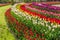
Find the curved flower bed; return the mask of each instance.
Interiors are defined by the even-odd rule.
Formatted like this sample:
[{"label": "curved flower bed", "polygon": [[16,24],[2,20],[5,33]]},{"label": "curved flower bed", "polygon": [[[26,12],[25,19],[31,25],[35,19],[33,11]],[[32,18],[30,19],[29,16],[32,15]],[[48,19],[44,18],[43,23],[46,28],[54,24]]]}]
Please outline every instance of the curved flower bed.
[{"label": "curved flower bed", "polygon": [[[28,9],[27,10],[26,4],[18,4],[14,5],[11,9],[7,10],[6,14],[4,15],[6,15],[7,23],[11,29],[11,31],[12,29],[19,40],[57,40],[58,39],[59,40],[60,36],[60,20],[58,19],[47,17],[46,16],[39,13],[34,12]],[[30,9],[31,9],[31,8],[30,7]]]}]

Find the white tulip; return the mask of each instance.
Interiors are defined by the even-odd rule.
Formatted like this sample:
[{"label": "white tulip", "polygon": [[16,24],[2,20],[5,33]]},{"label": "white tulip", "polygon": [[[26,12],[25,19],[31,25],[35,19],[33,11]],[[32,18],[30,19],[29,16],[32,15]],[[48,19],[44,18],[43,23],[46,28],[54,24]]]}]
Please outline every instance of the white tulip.
[{"label": "white tulip", "polygon": [[54,31],[54,29],[51,30]]}]

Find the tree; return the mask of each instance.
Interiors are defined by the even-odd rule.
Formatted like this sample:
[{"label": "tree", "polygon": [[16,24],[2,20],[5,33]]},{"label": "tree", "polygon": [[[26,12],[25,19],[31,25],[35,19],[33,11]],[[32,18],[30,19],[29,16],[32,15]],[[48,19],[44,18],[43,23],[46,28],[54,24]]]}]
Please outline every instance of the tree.
[{"label": "tree", "polygon": [[14,0],[11,0],[12,5],[14,5],[15,1],[14,3]]}]

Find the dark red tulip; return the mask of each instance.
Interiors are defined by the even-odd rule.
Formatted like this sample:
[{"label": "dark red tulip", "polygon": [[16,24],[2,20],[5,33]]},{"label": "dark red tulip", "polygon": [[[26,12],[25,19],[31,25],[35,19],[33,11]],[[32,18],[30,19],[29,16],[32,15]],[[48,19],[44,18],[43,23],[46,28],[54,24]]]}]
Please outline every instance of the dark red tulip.
[{"label": "dark red tulip", "polygon": [[44,34],[41,35],[44,36]]}]

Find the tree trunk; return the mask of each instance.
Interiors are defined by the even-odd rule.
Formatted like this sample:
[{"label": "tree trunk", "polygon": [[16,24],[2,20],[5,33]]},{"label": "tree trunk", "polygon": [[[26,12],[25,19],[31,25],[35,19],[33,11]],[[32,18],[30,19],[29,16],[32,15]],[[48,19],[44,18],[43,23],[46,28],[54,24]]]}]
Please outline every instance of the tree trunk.
[{"label": "tree trunk", "polygon": [[13,6],[14,4],[14,0],[11,0],[12,4]]}]

